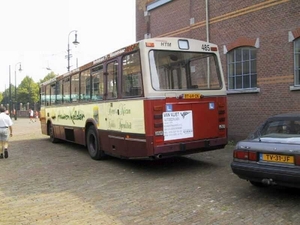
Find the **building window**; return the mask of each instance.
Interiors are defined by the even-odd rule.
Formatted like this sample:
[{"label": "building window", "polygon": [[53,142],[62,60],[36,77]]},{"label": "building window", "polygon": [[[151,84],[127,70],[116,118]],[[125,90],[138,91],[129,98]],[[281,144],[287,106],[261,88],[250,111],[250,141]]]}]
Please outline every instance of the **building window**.
[{"label": "building window", "polygon": [[172,1],[173,0],[155,0],[157,1],[153,1],[147,5],[147,11],[149,11],[161,6]]},{"label": "building window", "polygon": [[231,50],[227,55],[228,80],[228,89],[231,90],[252,89],[257,87],[257,71],[256,66],[256,48],[252,47],[241,47]]},{"label": "building window", "polygon": [[299,38],[294,41],[294,66],[295,82],[295,86],[299,86],[300,84],[300,38]]}]

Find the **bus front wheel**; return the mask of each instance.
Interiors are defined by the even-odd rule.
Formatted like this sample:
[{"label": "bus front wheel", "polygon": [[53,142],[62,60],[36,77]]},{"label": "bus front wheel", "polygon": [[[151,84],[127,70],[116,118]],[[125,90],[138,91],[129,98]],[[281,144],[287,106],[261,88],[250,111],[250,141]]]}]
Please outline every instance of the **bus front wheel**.
[{"label": "bus front wheel", "polygon": [[59,141],[59,139],[55,138],[54,135],[54,129],[52,123],[48,125],[48,132],[50,137],[50,141],[53,143],[58,143]]},{"label": "bus front wheel", "polygon": [[100,145],[100,141],[95,128],[94,126],[90,126],[88,130],[86,140],[87,138],[87,147],[89,154],[90,155],[92,159],[96,160],[100,160],[105,158],[105,154],[101,149]]}]

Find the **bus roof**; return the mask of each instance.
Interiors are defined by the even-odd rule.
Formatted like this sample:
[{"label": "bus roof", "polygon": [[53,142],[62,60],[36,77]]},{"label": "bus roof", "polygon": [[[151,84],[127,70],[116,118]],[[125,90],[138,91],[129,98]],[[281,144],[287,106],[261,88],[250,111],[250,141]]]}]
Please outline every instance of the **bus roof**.
[{"label": "bus roof", "polygon": [[[82,71],[100,63],[108,60],[124,53],[129,52],[136,50],[140,48],[147,47],[159,49],[167,49],[172,50],[176,49],[189,50],[185,48],[187,44],[192,48],[201,48],[199,44],[208,44],[212,46],[211,50],[203,50],[206,52],[213,52],[217,51],[217,45],[203,41],[189,38],[175,37],[160,37],[154,38],[144,39],[127,46],[123,48],[117,50],[109,54],[103,56],[97,59],[83,65],[66,73],[61,75],[57,75],[56,77],[46,81],[39,86],[46,85],[55,81],[61,78],[61,77],[65,77],[78,72]],[[180,41],[182,41],[182,45],[180,48]]]}]

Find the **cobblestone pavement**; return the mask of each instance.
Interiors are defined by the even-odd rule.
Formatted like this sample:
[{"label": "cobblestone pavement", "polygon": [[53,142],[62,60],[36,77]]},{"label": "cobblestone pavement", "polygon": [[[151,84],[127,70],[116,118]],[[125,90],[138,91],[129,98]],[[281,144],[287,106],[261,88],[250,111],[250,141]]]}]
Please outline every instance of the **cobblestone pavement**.
[{"label": "cobblestone pavement", "polygon": [[231,172],[230,165],[232,154],[232,145],[226,149],[157,161],[132,161],[110,158],[104,161],[96,161],[91,159],[84,147],[68,143],[51,144],[47,137],[41,134],[39,122],[29,123],[29,119],[18,119],[14,125],[14,136],[10,139],[9,158],[0,160],[0,225],[23,224],[60,224],[79,224],[130,225],[134,224],[151,225],[197,225],[221,225],[290,224],[300,224],[300,195],[298,189],[266,188],[259,189],[238,178]]}]

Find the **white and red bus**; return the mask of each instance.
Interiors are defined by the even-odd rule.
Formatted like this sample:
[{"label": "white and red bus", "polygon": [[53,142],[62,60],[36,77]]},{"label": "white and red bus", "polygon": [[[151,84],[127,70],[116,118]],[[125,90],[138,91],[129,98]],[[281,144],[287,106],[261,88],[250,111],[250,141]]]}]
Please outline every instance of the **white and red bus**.
[{"label": "white and red bus", "polygon": [[226,88],[218,48],[215,44],[193,39],[167,37],[147,39],[143,40],[104,56],[65,74],[41,84],[41,106],[40,117],[42,133],[49,136],[52,142],[63,140],[86,146],[92,159],[101,159],[108,155],[127,159],[142,158],[156,159],[178,155],[182,155],[224,148],[227,143],[227,105]]}]

